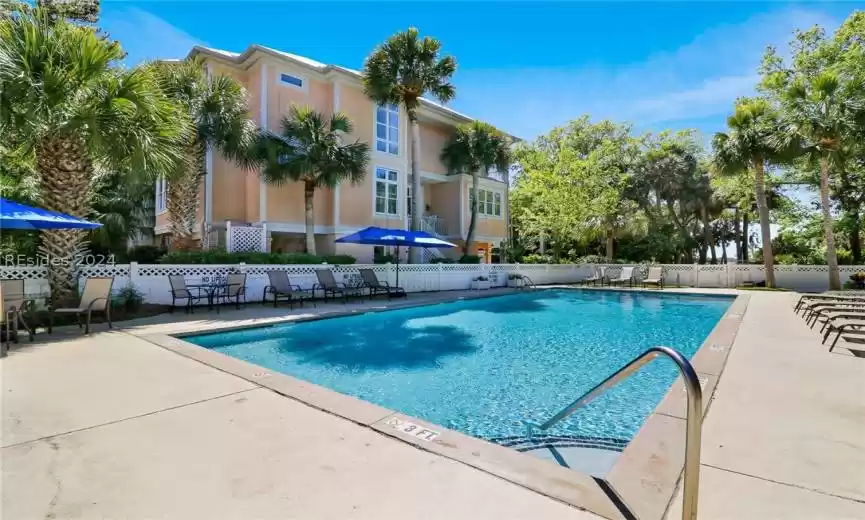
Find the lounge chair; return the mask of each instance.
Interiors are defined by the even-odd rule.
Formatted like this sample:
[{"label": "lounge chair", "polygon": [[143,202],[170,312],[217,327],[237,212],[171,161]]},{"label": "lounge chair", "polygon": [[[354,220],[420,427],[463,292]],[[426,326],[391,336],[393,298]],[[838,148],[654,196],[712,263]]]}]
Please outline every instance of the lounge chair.
[{"label": "lounge chair", "polygon": [[232,273],[227,276],[227,283],[225,289],[220,292],[216,297],[222,300],[222,303],[230,303],[233,299],[237,309],[240,309],[241,298],[245,307],[246,301],[246,273]]},{"label": "lounge chair", "polygon": [[316,289],[321,289],[324,294],[324,301],[327,302],[329,295],[334,298],[338,295],[342,296],[343,300],[343,303],[346,303],[348,293],[345,284],[336,282],[333,273],[328,269],[316,269],[317,283],[313,285],[313,295]]},{"label": "lounge chair", "polygon": [[363,286],[369,289],[370,293],[370,298],[378,294],[387,294],[389,299],[395,297],[407,297],[407,293],[403,288],[389,285],[388,281],[382,282],[379,281],[375,272],[371,269],[368,268],[358,269],[363,281]]},{"label": "lounge chair", "polygon": [[806,313],[806,324],[810,324],[811,329],[819,321],[825,322],[828,316],[843,312],[865,312],[865,303],[861,302],[840,302],[838,303],[824,303],[809,307],[809,309]]},{"label": "lounge chair", "polygon": [[5,340],[0,347],[0,357],[5,356],[10,342],[13,338],[16,343],[18,342],[18,326],[19,322],[23,323],[29,334],[30,341],[33,341],[33,334],[30,328],[23,322],[22,309],[25,304],[24,289],[24,279],[5,279],[0,282],[0,317],[0,327],[5,328]]},{"label": "lounge chair", "polygon": [[49,316],[48,333],[51,334],[53,327],[53,319],[56,314],[75,314],[77,319],[79,328],[81,328],[81,315],[86,313],[85,334],[89,334],[92,317],[93,312],[104,312],[109,328],[113,327],[111,322],[110,307],[110,296],[113,283],[113,277],[91,277],[86,279],[83,292],[78,306],[70,308],[57,308],[49,310]]},{"label": "lounge chair", "polygon": [[293,308],[294,301],[298,301],[301,307],[303,306],[303,301],[312,298],[311,293],[302,289],[299,285],[292,285],[285,271],[277,270],[267,271],[269,283],[264,289],[263,293],[262,304],[266,303],[267,294],[272,294],[274,299],[274,307],[276,307],[280,298],[282,298],[289,303],[290,308]]},{"label": "lounge chair", "polygon": [[633,287],[633,275],[634,267],[628,266],[622,268],[621,272],[618,278],[610,278],[608,281],[609,285],[615,285],[621,283],[623,286],[626,281],[629,285],[629,287]]},{"label": "lounge chair", "polygon": [[829,353],[833,351],[839,339],[843,336],[848,340],[852,337],[861,337],[861,341],[865,341],[865,316],[843,319],[836,322],[833,320],[826,328],[822,343],[825,344],[832,333],[837,333],[829,349]]},{"label": "lounge chair", "polygon": [[814,294],[812,295],[805,295],[801,296],[794,308],[794,311],[797,312],[804,309],[807,313],[808,306],[828,302],[842,302],[846,301],[859,302],[865,302],[865,296],[852,296],[837,294]]},{"label": "lounge chair", "polygon": [[662,289],[664,288],[664,283],[662,267],[658,266],[656,267],[650,267],[648,271],[647,276],[642,281],[642,285],[644,288],[648,285],[655,285]]},{"label": "lounge chair", "polygon": [[606,273],[606,267],[596,267],[592,275],[582,280],[583,284],[587,285],[591,282],[595,286],[598,282],[603,286],[604,281]]},{"label": "lounge chair", "polygon": [[[193,312],[193,305],[204,298],[201,293],[201,287],[188,288],[184,276],[180,275],[169,275],[169,281],[171,289],[172,301],[171,312],[173,312],[177,300],[186,300],[185,308],[187,313]],[[196,289],[196,294],[192,293],[191,289]]]}]

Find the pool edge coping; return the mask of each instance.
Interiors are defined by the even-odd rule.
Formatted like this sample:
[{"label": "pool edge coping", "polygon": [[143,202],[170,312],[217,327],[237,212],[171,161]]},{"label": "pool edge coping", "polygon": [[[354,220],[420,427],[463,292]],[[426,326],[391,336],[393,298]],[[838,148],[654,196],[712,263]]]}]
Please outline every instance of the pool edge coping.
[{"label": "pool edge coping", "polygon": [[[456,298],[419,302],[391,302],[372,308],[322,312],[315,315],[220,327],[198,327],[194,330],[138,335],[145,341],[216,369],[240,378],[311,407],[347,420],[418,448],[464,464],[571,506],[607,518],[617,520],[625,517],[593,477],[577,470],[569,469],[372,403],[193,344],[182,339],[189,336],[295,323],[519,293],[523,290],[499,290],[492,294],[486,291]],[[684,410],[684,391],[680,377],[652,412],[603,480],[609,482],[629,509],[642,518],[662,518],[674,497],[684,464],[684,418],[675,416],[674,409]],[[732,294],[735,298],[691,360],[701,378],[706,377],[703,417],[707,414],[714,392],[750,299],[748,294]],[[409,434],[394,426],[397,422],[414,424],[438,435],[431,441]],[[681,442],[669,443],[671,426],[681,424]],[[574,289],[563,285],[551,285],[542,289]],[[699,293],[670,291],[666,294],[707,295]],[[728,346],[721,351],[712,346]],[[656,478],[646,479],[647,473]]]}]

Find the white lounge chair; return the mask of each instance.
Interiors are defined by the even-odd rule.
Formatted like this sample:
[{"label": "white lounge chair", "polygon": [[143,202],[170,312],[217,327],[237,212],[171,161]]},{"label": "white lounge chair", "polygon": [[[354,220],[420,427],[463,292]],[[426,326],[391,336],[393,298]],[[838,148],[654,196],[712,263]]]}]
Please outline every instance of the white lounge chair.
[{"label": "white lounge chair", "polygon": [[657,266],[655,267],[650,267],[648,271],[647,276],[642,281],[642,286],[646,288],[646,285],[656,285],[662,290],[664,286],[664,283],[662,267]]},{"label": "white lounge chair", "polygon": [[634,267],[628,266],[622,268],[621,272],[618,278],[609,278],[609,284],[612,285],[620,284],[624,285],[627,281],[629,287],[633,287],[633,275]]}]

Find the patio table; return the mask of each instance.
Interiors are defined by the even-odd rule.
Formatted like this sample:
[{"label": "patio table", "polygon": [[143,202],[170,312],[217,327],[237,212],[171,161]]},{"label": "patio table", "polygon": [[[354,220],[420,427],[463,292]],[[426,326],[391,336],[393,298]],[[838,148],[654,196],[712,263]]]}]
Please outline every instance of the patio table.
[{"label": "patio table", "polygon": [[225,290],[227,291],[230,285],[238,285],[236,284],[230,284],[225,281],[219,281],[217,282],[206,282],[198,284],[187,284],[186,288],[196,288],[203,292],[207,295],[208,305],[208,310],[213,310],[215,306],[218,314],[219,312],[219,307],[214,305],[214,301],[220,290]]}]

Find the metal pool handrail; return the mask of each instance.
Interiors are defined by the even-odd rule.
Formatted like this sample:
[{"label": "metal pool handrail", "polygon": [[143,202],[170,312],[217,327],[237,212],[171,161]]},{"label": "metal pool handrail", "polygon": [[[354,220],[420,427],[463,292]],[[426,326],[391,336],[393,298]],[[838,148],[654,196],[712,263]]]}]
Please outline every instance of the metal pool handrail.
[{"label": "metal pool handrail", "polygon": [[528,423],[528,436],[532,435],[534,429],[546,430],[569,416],[579,408],[587,404],[662,354],[674,360],[683,378],[687,392],[686,439],[684,473],[683,505],[682,520],[696,520],[698,499],[702,412],[702,391],[696,371],[687,359],[674,349],[662,346],[657,346],[649,349],[567,406],[544,423],[539,425]]}]

